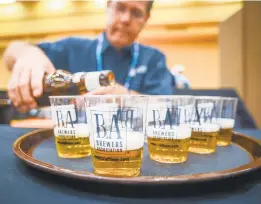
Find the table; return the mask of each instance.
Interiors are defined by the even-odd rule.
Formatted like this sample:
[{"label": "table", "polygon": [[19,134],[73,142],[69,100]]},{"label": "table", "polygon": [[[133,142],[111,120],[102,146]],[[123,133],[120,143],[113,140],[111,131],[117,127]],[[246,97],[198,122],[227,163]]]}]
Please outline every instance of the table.
[{"label": "table", "polygon": [[28,119],[18,120],[11,120],[10,122],[10,126],[17,128],[48,128],[53,128],[53,123],[51,119],[34,118],[26,118]]},{"label": "table", "polygon": [[[110,185],[98,186],[94,184],[81,183],[68,179],[51,175],[28,167],[15,156],[12,151],[13,142],[20,136],[27,132],[31,131],[32,129],[13,128],[6,125],[0,125],[0,135],[1,139],[0,146],[0,159],[1,163],[0,172],[0,204],[17,204],[15,203],[37,204],[47,203],[54,204],[58,203],[65,204],[84,204],[89,203],[93,204],[116,203],[127,203],[142,204],[147,203],[151,204],[160,203],[179,203],[186,204],[190,203],[197,204],[229,204],[233,203],[240,204],[261,204],[261,170],[249,175],[231,179],[231,181],[225,183],[221,182],[214,182],[207,185],[193,187],[194,191],[188,187],[186,192],[180,193],[177,189],[173,189],[169,187],[165,188],[150,189],[146,188],[141,189],[137,188],[132,188],[131,196],[127,191],[131,189],[122,187],[115,187]],[[249,129],[241,130],[238,131],[252,136],[261,140],[261,130],[253,130]],[[98,193],[105,188],[112,193],[107,195]],[[163,196],[166,191],[171,192],[172,196]]]}]

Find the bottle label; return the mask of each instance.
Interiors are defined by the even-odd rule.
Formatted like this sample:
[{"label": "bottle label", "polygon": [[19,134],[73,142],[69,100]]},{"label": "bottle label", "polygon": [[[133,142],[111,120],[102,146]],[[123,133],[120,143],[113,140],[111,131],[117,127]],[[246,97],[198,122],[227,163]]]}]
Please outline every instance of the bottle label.
[{"label": "bottle label", "polygon": [[85,73],[86,72],[79,72],[77,74],[76,72],[73,76],[72,81],[74,83],[79,83],[81,78]]},{"label": "bottle label", "polygon": [[91,91],[97,89],[101,87],[99,79],[101,74],[101,72],[88,72],[87,74],[86,72],[85,81],[85,86],[88,91]]}]

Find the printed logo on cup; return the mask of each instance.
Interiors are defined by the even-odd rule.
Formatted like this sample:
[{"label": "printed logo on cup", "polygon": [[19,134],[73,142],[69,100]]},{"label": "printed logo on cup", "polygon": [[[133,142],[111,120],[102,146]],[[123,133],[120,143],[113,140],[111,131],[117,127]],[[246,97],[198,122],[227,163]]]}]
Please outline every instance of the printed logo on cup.
[{"label": "printed logo on cup", "polygon": [[71,127],[69,128],[74,128],[74,125],[76,121],[77,123],[76,110],[74,105],[58,105],[56,106],[52,106],[52,117],[54,122],[57,127],[62,128],[66,128]]},{"label": "printed logo on cup", "polygon": [[181,113],[181,109],[173,108],[162,109],[164,108],[161,109],[151,110],[152,111],[153,119],[153,124],[154,128],[165,128],[166,125],[170,126],[175,125],[173,124],[179,125],[180,121],[179,120]]},{"label": "printed logo on cup", "polygon": [[182,107],[172,108],[163,108],[153,109],[155,108],[148,110],[151,112],[149,120],[149,125],[147,131],[148,137],[167,139],[175,139],[187,137],[190,137],[191,133],[191,131],[188,124],[186,126],[186,123],[190,120],[192,113],[192,106],[186,108]]},{"label": "printed logo on cup", "polygon": [[182,106],[174,108],[153,108],[149,109],[148,114],[148,120],[154,127],[155,128],[165,128],[166,124],[168,126],[177,126],[183,124],[187,124],[191,119],[194,113],[193,112],[194,110],[192,105],[188,106]]},{"label": "printed logo on cup", "polygon": [[220,112],[218,111],[220,111],[217,106],[214,102],[206,102],[204,103],[196,103],[195,107],[193,111],[192,117],[191,124],[192,131],[199,132],[217,132],[220,128],[218,123],[218,119]]},{"label": "printed logo on cup", "polygon": [[[129,147],[136,143],[143,143],[144,138],[142,121],[140,120],[140,116],[139,109],[134,107],[130,107],[118,108],[116,103],[114,107],[112,105],[104,104],[104,106],[100,105],[93,107],[89,108],[89,117],[91,118],[92,128],[92,136],[91,145],[96,149],[109,152],[119,152],[132,149]],[[141,137],[135,142],[129,142],[132,140],[137,139],[137,137]],[[135,145],[141,145],[137,144]]]},{"label": "printed logo on cup", "polygon": [[83,123],[79,123],[76,109],[75,105],[71,104],[69,105],[61,105],[53,106],[51,107],[52,111],[52,118],[55,125],[54,130],[54,132],[55,136],[64,137],[68,136],[73,137],[89,137],[89,132],[90,132],[87,124]]},{"label": "printed logo on cup", "polygon": [[214,102],[210,102],[208,103],[200,103],[196,104],[196,105],[193,111],[192,118],[192,123],[198,122],[203,123],[210,123],[216,120],[218,115],[218,111],[217,107]]}]

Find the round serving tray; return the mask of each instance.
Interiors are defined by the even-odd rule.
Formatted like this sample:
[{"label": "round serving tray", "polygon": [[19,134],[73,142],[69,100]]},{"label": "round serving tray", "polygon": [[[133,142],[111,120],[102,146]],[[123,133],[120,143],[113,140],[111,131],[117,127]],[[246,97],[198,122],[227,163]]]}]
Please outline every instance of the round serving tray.
[{"label": "round serving tray", "polygon": [[189,153],[188,161],[181,164],[163,164],[150,160],[148,153],[147,146],[145,143],[143,161],[140,176],[129,178],[124,178],[104,177],[96,175],[93,172],[91,157],[76,159],[64,159],[57,156],[52,129],[40,129],[26,134],[17,139],[13,146],[13,150],[16,156],[30,166],[49,173],[57,175],[86,181],[90,181],[102,183],[106,183],[132,185],[143,184],[143,185],[164,184],[169,184],[176,185],[203,182],[225,179],[251,172],[261,167],[261,142],[245,135],[234,132],[232,138],[233,144],[227,147],[218,147],[215,154],[205,155],[200,155]]}]

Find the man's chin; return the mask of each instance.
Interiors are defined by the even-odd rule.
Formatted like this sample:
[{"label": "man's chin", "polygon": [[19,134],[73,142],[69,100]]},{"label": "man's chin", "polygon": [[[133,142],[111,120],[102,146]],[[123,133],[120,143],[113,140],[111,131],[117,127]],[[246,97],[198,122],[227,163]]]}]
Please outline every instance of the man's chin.
[{"label": "man's chin", "polygon": [[121,39],[122,38],[115,38],[113,44],[115,46],[118,48],[121,48],[126,47],[130,45],[129,41]]}]

